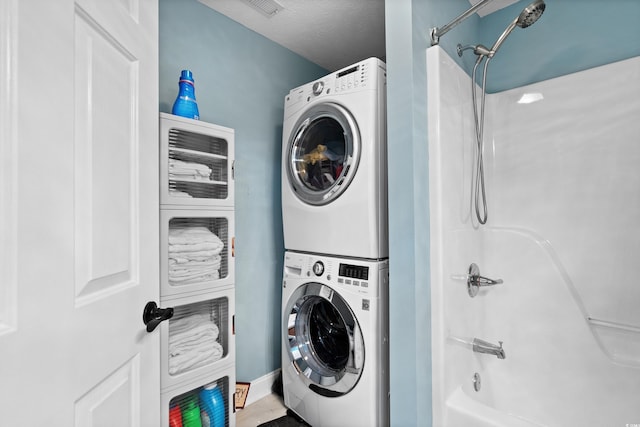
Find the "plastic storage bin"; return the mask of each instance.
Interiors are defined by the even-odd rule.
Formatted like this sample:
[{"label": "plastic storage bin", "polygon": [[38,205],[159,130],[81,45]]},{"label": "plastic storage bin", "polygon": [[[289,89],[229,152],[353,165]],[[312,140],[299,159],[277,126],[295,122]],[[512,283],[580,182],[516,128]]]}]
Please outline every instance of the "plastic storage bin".
[{"label": "plastic storage bin", "polygon": [[[162,426],[171,426],[170,419],[178,419],[178,413],[183,427],[196,427],[206,425],[205,417],[210,421],[225,420],[222,427],[235,427],[235,412],[233,395],[235,386],[235,376],[232,370],[223,370],[205,379],[205,385],[194,388],[190,386],[178,387],[162,395],[161,403],[163,408],[162,421]],[[211,420],[206,409],[208,402],[202,399],[207,399],[205,387],[214,384],[221,394],[222,406],[216,401],[215,408],[216,416],[221,409],[224,415],[215,417]],[[218,427],[218,423],[213,422],[210,427]]]},{"label": "plastic storage bin", "polygon": [[224,366],[235,365],[235,337],[233,333],[235,299],[233,287],[219,291],[185,298],[165,299],[164,305],[174,308],[174,316],[161,324],[161,379],[162,389],[169,389],[179,384],[199,382],[205,384],[202,379]]},{"label": "plastic storage bin", "polygon": [[186,210],[163,209],[160,214],[162,227],[160,235],[161,297],[198,293],[232,285],[235,280],[235,266],[233,258],[234,211]]},{"label": "plastic storage bin", "polygon": [[234,207],[234,184],[233,176],[234,130],[228,128],[165,113],[160,113],[160,139],[161,144],[160,159],[160,201],[161,205],[227,207]]}]

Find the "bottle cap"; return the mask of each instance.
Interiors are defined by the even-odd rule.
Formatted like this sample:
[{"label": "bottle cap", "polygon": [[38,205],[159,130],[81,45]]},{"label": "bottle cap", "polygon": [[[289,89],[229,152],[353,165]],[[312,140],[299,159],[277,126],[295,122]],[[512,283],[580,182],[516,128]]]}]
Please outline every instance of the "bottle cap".
[{"label": "bottle cap", "polygon": [[213,382],[213,383],[208,384],[202,387],[206,390],[209,390],[213,389],[217,387],[217,382]]},{"label": "bottle cap", "polygon": [[189,70],[182,70],[180,80],[187,80],[191,81],[195,80],[193,78],[192,72]]}]

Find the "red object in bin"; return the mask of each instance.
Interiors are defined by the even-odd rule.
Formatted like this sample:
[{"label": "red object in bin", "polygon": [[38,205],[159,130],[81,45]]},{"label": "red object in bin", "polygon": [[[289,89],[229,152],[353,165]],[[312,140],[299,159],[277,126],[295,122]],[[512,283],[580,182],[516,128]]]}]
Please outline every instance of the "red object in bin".
[{"label": "red object in bin", "polygon": [[169,426],[172,427],[183,427],[182,421],[182,417],[180,407],[177,405],[170,407],[169,420]]}]

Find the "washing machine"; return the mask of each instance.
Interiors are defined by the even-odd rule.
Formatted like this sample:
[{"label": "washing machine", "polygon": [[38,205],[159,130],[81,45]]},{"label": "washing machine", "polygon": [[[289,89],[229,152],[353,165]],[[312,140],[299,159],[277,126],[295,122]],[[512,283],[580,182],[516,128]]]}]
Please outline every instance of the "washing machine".
[{"label": "washing machine", "polygon": [[380,259],[388,257],[387,182],[386,115],[386,65],[377,58],[370,58],[302,86],[291,90],[285,99],[284,107],[282,175],[282,211],[285,248],[289,250],[353,257]]},{"label": "washing machine", "polygon": [[285,251],[282,302],[282,374],[285,405],[313,427],[354,427],[389,426],[388,261],[377,261],[300,253]]}]

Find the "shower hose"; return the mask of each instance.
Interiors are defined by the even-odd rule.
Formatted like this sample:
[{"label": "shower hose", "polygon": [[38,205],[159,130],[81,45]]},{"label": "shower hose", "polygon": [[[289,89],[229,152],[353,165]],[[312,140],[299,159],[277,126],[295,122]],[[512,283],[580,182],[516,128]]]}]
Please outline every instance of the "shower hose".
[{"label": "shower hose", "polygon": [[[485,185],[483,158],[483,135],[484,125],[485,93],[487,69],[491,57],[480,55],[474,65],[472,79],[472,92],[477,150],[476,175],[474,181],[474,203],[476,216],[480,224],[485,224],[487,220],[488,215]],[[477,68],[484,58],[486,58],[483,71],[482,82],[482,89],[480,105],[480,114],[478,114],[478,109],[476,85],[476,76]],[[482,213],[480,210],[480,202],[482,205]]]}]

